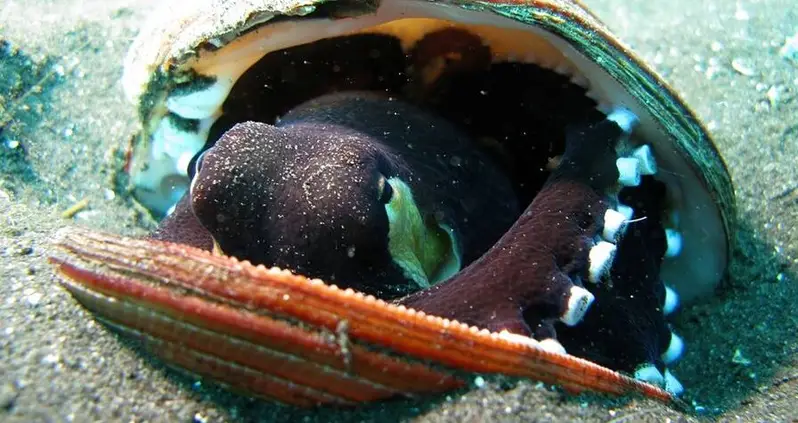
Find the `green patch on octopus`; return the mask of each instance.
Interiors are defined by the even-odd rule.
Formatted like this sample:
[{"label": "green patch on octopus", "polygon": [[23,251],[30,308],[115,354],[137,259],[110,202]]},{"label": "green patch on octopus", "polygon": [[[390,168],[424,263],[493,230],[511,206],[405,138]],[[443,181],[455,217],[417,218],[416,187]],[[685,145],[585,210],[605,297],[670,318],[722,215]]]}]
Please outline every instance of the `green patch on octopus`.
[{"label": "green patch on octopus", "polygon": [[450,278],[461,269],[461,257],[458,251],[455,230],[437,222],[432,218],[425,219],[420,212],[413,196],[411,188],[400,179],[395,177],[381,180],[381,201],[387,200],[385,207],[389,223],[388,246],[394,262],[402,268],[408,278],[415,282],[419,289],[428,288],[432,285]]}]

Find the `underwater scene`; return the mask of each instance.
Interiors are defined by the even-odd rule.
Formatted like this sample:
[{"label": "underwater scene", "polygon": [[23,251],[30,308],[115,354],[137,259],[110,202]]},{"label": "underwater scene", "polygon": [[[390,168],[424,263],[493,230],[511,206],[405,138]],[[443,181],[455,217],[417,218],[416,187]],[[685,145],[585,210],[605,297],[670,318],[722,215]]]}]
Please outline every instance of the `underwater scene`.
[{"label": "underwater scene", "polygon": [[788,0],[691,1],[629,0],[332,0],[203,0],[194,2],[137,0],[4,0],[0,8],[0,422],[464,422],[798,421],[798,86],[798,4]]}]

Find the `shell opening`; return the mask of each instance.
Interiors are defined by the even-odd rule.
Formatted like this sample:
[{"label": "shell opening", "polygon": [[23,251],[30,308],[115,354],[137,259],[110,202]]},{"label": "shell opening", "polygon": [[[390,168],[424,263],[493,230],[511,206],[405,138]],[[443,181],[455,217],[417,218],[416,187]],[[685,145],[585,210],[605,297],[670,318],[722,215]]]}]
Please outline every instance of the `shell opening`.
[{"label": "shell opening", "polygon": [[[562,152],[564,126],[575,119],[598,118],[615,106],[627,107],[641,120],[630,141],[631,146],[650,145],[658,168],[655,178],[667,185],[671,217],[669,230],[682,234],[680,254],[665,260],[660,276],[687,302],[714,289],[723,275],[728,257],[724,224],[710,193],[661,123],[664,118],[654,115],[643,100],[634,95],[598,64],[562,37],[490,11],[468,10],[456,6],[409,0],[383,1],[375,12],[344,19],[315,18],[312,13],[300,19],[283,19],[255,27],[224,45],[219,39],[159,81],[183,81],[175,86],[148,86],[149,92],[163,92],[143,114],[149,117],[134,159],[132,177],[138,199],[154,210],[164,213],[189,184],[184,167],[186,154],[193,155],[234,123],[246,120],[273,121],[293,106],[325,92],[351,89],[380,91],[423,104],[451,118],[458,119],[502,162],[519,171],[515,177],[521,202],[528,203],[547,176],[546,163]],[[553,132],[544,143],[506,142]],[[141,80],[147,68],[125,72],[127,80]],[[523,97],[513,97],[513,92],[537,97],[538,104],[526,104]],[[480,80],[488,87],[501,86],[500,91],[472,90]],[[470,79],[457,76],[461,67],[478,76]],[[329,82],[318,84],[320,68]],[[129,93],[138,89],[132,84],[126,84]],[[539,102],[541,95],[547,96],[545,104]]]}]

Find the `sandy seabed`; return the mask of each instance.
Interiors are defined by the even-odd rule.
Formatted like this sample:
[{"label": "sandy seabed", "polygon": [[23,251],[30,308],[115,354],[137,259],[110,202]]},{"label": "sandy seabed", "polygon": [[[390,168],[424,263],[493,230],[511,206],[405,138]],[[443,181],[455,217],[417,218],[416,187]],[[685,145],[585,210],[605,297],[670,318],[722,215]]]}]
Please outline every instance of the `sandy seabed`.
[{"label": "sandy seabed", "polygon": [[[166,369],[99,324],[60,287],[45,257],[52,232],[65,225],[80,225],[127,234],[145,234],[155,222],[113,190],[120,156],[135,127],[134,110],[124,102],[119,81],[122,58],[143,19],[158,2],[150,0],[19,0],[5,0],[0,11],[0,199],[0,421],[40,422],[78,421],[379,421],[414,420],[435,422],[486,421],[689,421],[707,418],[728,421],[796,421],[798,411],[798,291],[798,64],[780,56],[779,48],[798,31],[798,4],[790,0],[697,1],[693,0],[588,0],[584,1],[680,92],[711,130],[735,180],[741,226],[729,284],[715,297],[683,310],[674,324],[687,343],[686,355],[673,370],[687,388],[685,411],[644,400],[611,401],[592,397],[570,397],[531,381],[493,380],[483,388],[466,390],[426,400],[399,400],[348,411],[304,411],[244,398]],[[89,206],[71,218],[62,218],[62,212],[83,199]]]}]

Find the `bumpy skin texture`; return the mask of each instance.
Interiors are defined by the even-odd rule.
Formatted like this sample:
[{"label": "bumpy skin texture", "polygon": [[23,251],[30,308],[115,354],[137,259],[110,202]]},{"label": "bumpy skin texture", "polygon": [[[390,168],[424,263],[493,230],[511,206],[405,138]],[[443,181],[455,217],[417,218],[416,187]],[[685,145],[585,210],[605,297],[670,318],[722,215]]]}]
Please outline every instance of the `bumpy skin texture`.
[{"label": "bumpy skin texture", "polygon": [[295,108],[273,125],[251,122],[239,124],[224,134],[202,159],[190,193],[194,214],[227,254],[256,263],[278,266],[386,298],[404,295],[417,288],[393,262],[388,249],[389,226],[384,205],[380,201],[379,178],[399,177],[411,187],[415,201],[425,220],[443,224],[453,229],[465,262],[474,260],[490,247],[513,222],[519,211],[510,182],[493,163],[472,147],[470,138],[451,124],[418,108],[374,94],[354,92],[324,96]]},{"label": "bumpy skin texture", "polygon": [[199,221],[195,217],[191,208],[190,196],[184,196],[175,206],[174,211],[163,219],[156,230],[149,236],[153,239],[184,244],[210,251],[213,247],[213,239],[211,235]]},{"label": "bumpy skin texture", "polygon": [[639,189],[622,191],[619,197],[622,203],[632,206],[640,218],[631,223],[618,245],[618,254],[611,270],[611,283],[590,287],[596,299],[579,326],[563,327],[559,332],[559,339],[569,352],[589,359],[599,364],[608,365],[616,369],[632,372],[642,363],[651,363],[663,371],[664,365],[661,356],[668,347],[671,339],[671,332],[662,310],[665,297],[664,285],[659,277],[662,260],[667,247],[662,221],[663,202],[666,197],[664,185],[646,176]]},{"label": "bumpy skin texture", "polygon": [[587,279],[588,253],[603,225],[603,216],[607,209],[606,194],[616,184],[618,177],[615,146],[622,132],[614,122],[601,122],[572,130],[567,134],[566,149],[560,165],[552,174],[540,192],[513,226],[488,253],[448,281],[404,299],[403,303],[412,307],[497,331],[503,330],[539,338],[553,338],[556,334],[553,324],[566,310],[570,287]]}]

